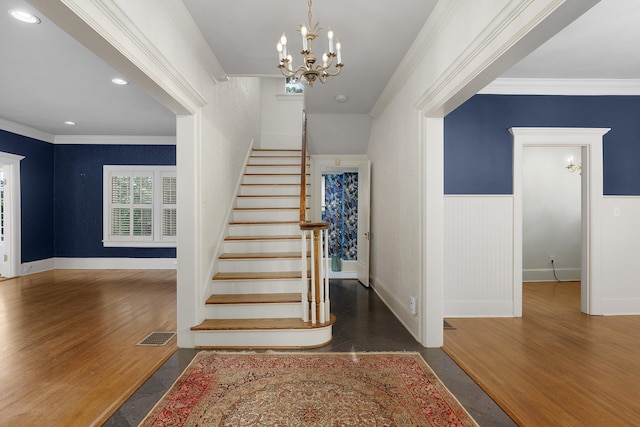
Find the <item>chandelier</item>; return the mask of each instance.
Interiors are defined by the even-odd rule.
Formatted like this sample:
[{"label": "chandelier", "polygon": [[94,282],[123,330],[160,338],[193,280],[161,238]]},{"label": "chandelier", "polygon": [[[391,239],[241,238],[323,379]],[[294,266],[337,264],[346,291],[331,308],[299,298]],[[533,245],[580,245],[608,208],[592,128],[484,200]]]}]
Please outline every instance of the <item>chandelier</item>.
[{"label": "chandelier", "polygon": [[[334,32],[329,28],[327,35],[328,37],[329,49],[322,54],[322,63],[316,65],[317,59],[314,55],[311,46],[312,42],[318,37],[319,29],[319,23],[312,24],[312,0],[308,0],[308,26],[302,23],[298,30],[302,37],[302,49],[300,52],[303,56],[303,64],[294,69],[292,56],[287,51],[287,39],[284,32],[277,44],[277,49],[279,57],[279,63],[278,67],[284,76],[294,79],[300,79],[305,80],[311,87],[317,79],[323,84],[329,76],[337,76],[340,72],[343,66],[341,55],[341,45],[337,37],[334,44]],[[335,57],[335,66],[333,63]]]}]

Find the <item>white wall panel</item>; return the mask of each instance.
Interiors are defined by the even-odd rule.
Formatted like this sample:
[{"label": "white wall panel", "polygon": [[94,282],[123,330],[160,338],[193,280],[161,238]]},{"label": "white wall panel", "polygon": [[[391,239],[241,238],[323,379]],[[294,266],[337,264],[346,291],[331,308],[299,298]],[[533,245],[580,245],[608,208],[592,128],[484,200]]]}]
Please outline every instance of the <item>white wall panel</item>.
[{"label": "white wall panel", "polygon": [[511,196],[475,196],[445,196],[445,268],[444,291],[444,317],[476,317],[513,316],[513,202]]},{"label": "white wall panel", "polygon": [[602,290],[603,314],[608,315],[640,314],[640,197],[615,197],[609,196],[604,198],[602,217],[603,236],[602,241],[603,267],[603,285]]}]

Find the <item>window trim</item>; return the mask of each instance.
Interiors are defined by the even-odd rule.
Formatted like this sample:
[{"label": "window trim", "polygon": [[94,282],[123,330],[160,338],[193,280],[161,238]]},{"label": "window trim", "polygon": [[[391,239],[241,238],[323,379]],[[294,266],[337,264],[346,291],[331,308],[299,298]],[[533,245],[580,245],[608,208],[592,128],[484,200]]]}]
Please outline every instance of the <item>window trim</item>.
[{"label": "window trim", "polygon": [[[162,212],[164,207],[162,193],[162,178],[168,176],[176,176],[176,166],[168,165],[103,165],[103,247],[133,247],[164,248],[177,247],[177,241],[176,236],[162,237]],[[133,176],[140,175],[153,175],[153,204],[151,205],[153,218],[153,229],[151,238],[144,236],[111,236],[111,178],[113,174],[129,175]]]}]

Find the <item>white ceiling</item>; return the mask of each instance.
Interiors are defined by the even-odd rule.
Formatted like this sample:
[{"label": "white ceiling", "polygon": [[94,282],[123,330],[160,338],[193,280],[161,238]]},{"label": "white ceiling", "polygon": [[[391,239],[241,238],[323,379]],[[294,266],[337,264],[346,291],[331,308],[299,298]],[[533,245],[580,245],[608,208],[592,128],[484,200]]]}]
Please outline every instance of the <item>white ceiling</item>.
[{"label": "white ceiling", "polygon": [[[0,128],[3,120],[23,125],[54,135],[135,135],[166,136],[175,135],[175,119],[172,113],[133,84],[121,87],[110,82],[117,72],[43,16],[40,25],[29,25],[13,20],[6,11],[12,8],[21,8],[37,12],[24,0],[0,0]],[[324,85],[318,83],[308,91],[307,109],[311,113],[344,113],[367,114],[434,7],[436,0],[406,0],[384,1],[356,0],[316,0],[313,6],[313,20],[326,30],[330,25],[342,43],[344,68],[341,76],[332,78]],[[603,0],[598,5],[507,72],[503,77],[518,78],[569,78],[640,79],[640,57],[637,46],[640,36],[640,0]],[[183,0],[228,75],[278,75],[275,44],[283,30],[287,32],[290,50],[299,43],[296,30],[299,24],[306,20],[307,2],[284,0]],[[347,95],[348,102],[340,104],[334,102],[337,94]],[[63,125],[65,119],[77,122],[75,127]],[[314,50],[327,49],[323,46],[314,43]]]}]

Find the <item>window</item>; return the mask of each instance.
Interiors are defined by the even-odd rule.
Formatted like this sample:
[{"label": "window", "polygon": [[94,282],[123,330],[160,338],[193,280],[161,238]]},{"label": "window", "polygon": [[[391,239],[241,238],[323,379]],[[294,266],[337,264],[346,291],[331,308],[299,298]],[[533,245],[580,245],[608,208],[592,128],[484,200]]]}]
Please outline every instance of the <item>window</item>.
[{"label": "window", "polygon": [[304,90],[304,84],[299,79],[291,78],[287,77],[285,80],[285,94],[302,94]]},{"label": "window", "polygon": [[118,166],[104,165],[103,170],[103,223],[103,246],[108,247],[174,247],[176,243],[176,212],[176,166]]}]

